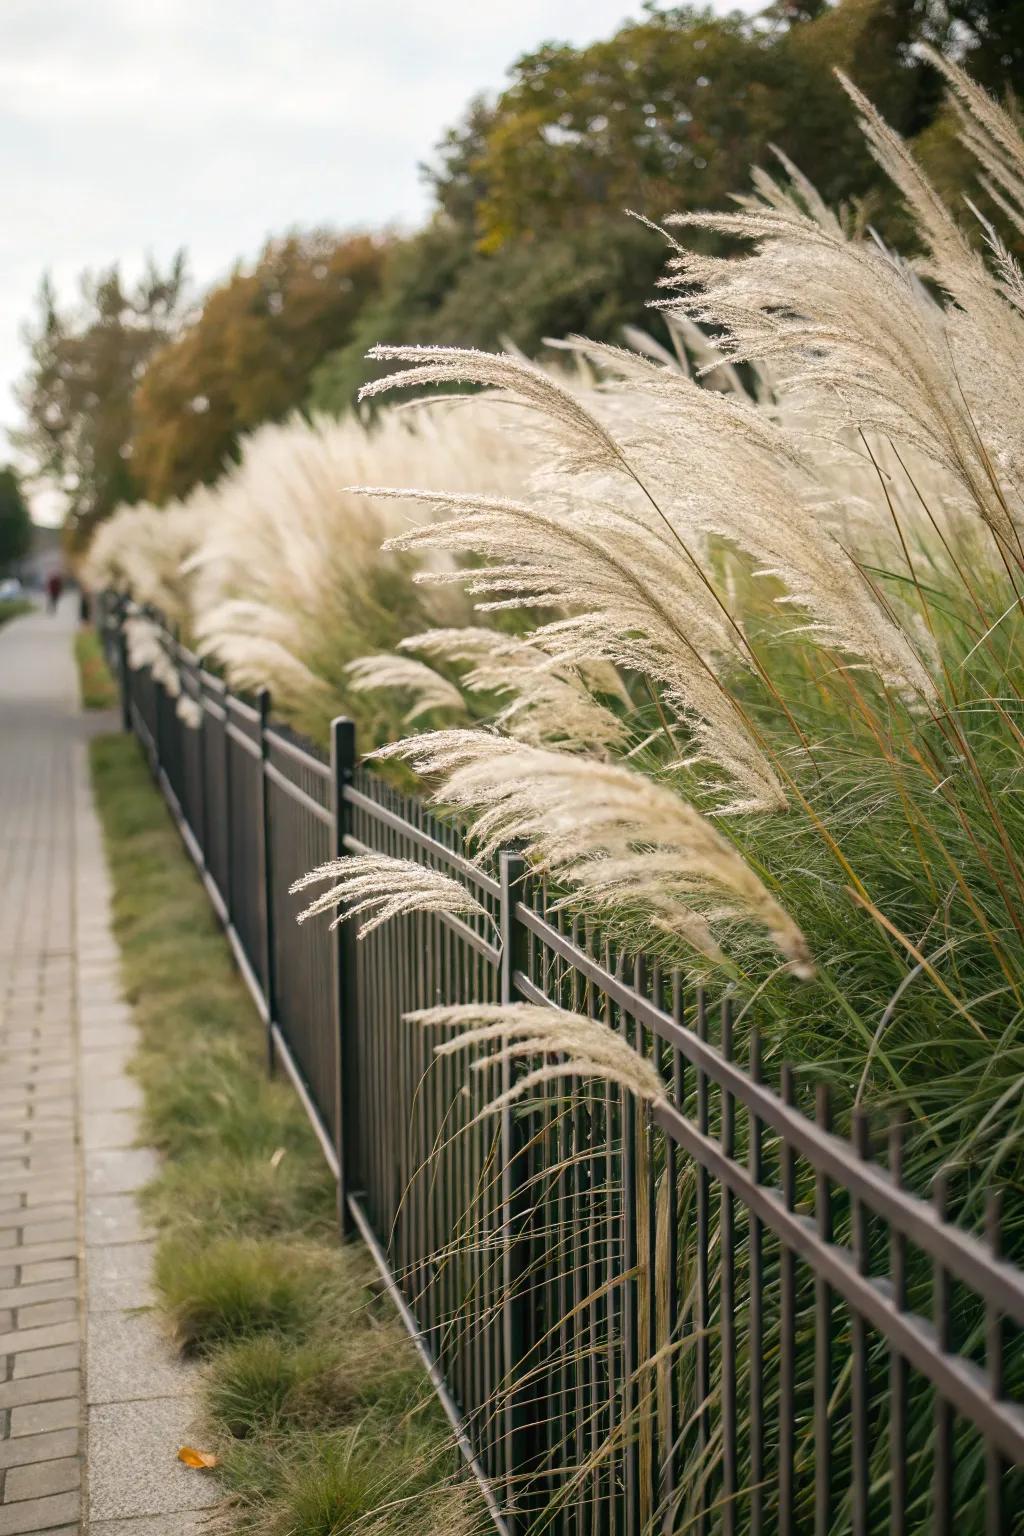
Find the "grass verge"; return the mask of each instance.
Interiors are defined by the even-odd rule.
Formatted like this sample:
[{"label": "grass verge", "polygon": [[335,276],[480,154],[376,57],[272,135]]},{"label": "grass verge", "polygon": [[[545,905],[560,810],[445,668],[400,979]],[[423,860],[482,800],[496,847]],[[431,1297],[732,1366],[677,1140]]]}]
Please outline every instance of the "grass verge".
[{"label": "grass verge", "polygon": [[135,1070],[145,1090],[146,1137],[164,1153],[163,1169],[145,1195],[158,1232],[157,1288],[167,1325],[181,1351],[202,1359],[208,1448],[218,1454],[232,1530],[269,1536],[338,1536],[355,1531],[380,1536],[465,1536],[487,1529],[475,1491],[460,1474],[446,1424],[402,1327],[374,1287],[371,1261],[356,1245],[339,1247],[334,1230],[334,1186],[291,1087],[265,1077],[262,1030],[194,870],[131,737],[103,736],[91,743],[93,779],[113,878],[114,929],[121,947],[123,981],[142,1035]]},{"label": "grass verge", "polygon": [[34,605],[30,601],[18,598],[0,601],[0,628],[7,622],[31,611]]},{"label": "grass verge", "polygon": [[94,629],[85,627],[76,634],[74,644],[82,706],[87,710],[100,710],[114,708],[118,701],[117,688],[107,666],[99,638]]}]

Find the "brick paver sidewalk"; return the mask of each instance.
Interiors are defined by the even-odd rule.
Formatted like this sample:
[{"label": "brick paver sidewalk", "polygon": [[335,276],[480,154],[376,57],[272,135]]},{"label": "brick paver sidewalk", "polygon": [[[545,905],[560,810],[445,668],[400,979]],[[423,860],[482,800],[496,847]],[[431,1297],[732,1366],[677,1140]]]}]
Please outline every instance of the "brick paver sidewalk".
[{"label": "brick paver sidewalk", "polygon": [[178,1464],[174,1454],[191,1427],[193,1379],[171,1354],[147,1312],[152,1243],[141,1222],[135,1193],[154,1171],[153,1155],[137,1146],[139,1091],[125,1071],[135,1030],[120,994],[117,951],[110,933],[108,879],[89,785],[84,720],[79,711],[71,645],[77,601],[67,597],[55,617],[40,612],[0,628],[0,1536],[79,1536],[188,1536],[199,1529],[199,1510],[215,1502],[216,1487]]}]

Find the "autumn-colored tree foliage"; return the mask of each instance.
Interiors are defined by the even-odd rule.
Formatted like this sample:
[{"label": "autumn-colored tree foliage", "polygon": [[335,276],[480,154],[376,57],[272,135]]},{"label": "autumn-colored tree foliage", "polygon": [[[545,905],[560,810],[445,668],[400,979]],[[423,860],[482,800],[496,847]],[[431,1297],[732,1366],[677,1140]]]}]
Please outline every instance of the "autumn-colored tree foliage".
[{"label": "autumn-colored tree foliage", "polygon": [[32,527],[29,510],[21,489],[19,478],[14,469],[8,466],[0,469],[0,573],[28,553],[32,539]]},{"label": "autumn-colored tree foliage", "polygon": [[83,273],[77,304],[61,308],[51,281],[44,279],[39,292],[37,317],[25,329],[30,355],[29,370],[16,392],[25,425],[10,436],[25,458],[27,482],[58,492],[65,502],[65,540],[72,554],[85,547],[95,525],[121,503],[138,500],[139,490],[131,450],[132,396],[150,355],[172,334],[184,302],[186,277],[183,253],[162,273],[151,263],[133,288],[125,284],[116,264],[97,274]]},{"label": "autumn-colored tree foliage", "polygon": [[240,433],[285,415],[304,400],[313,368],[324,354],[345,344],[363,304],[377,290],[386,242],[366,235],[340,236],[323,230],[269,241],[252,269],[239,268],[208,295],[198,317],[153,359],[135,395],[132,445],[134,470],[147,498],[158,503],[185,493],[197,483],[213,481],[235,454]]}]

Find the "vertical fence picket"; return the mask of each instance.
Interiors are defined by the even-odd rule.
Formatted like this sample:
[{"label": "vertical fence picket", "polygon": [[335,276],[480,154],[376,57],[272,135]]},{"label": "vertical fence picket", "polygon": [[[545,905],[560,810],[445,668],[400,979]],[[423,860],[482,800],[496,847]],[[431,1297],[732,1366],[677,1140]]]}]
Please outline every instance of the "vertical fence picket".
[{"label": "vertical fence picket", "polygon": [[[522,1378],[525,1370],[535,1376],[538,1363],[530,1352],[530,1279],[526,1229],[529,1218],[528,1162],[521,1118],[514,1107],[506,1104],[501,1114],[500,1139],[502,1216],[501,1221],[502,1274],[503,1406],[504,1473],[506,1516],[512,1536],[516,1536],[527,1526],[530,1398],[532,1394]],[[503,1005],[516,1001],[515,975],[522,957],[523,936],[516,920],[517,886],[527,866],[517,853],[505,850],[499,856],[501,962],[499,999]],[[513,1087],[513,1068],[508,1060],[502,1063],[502,1093]]]},{"label": "vertical fence picket", "polygon": [[[890,1350],[889,1412],[890,1536],[907,1536],[907,1421],[908,1367],[902,1352],[896,1346]],[[894,1228],[890,1234],[890,1276],[895,1306],[901,1311],[906,1310],[908,1304],[907,1245],[903,1234]],[[889,1142],[890,1174],[898,1186],[903,1181],[903,1124],[895,1118],[890,1129]]]},{"label": "vertical fence picket", "polygon": [[[353,1231],[348,1202],[354,1172],[349,1154],[348,1120],[357,1097],[354,1069],[350,1069],[349,1055],[357,1018],[355,935],[351,922],[339,922],[332,948],[334,971],[333,977],[336,1091],[335,1148],[338,1165],[338,1187],[337,1200],[339,1227],[344,1235]],[[355,725],[349,718],[337,717],[331,723],[331,767],[333,791],[333,855],[339,859],[347,853],[346,838],[348,818],[346,790],[352,783],[356,760]]]},{"label": "vertical fence picket", "polygon": [[[867,1330],[863,1319],[854,1312],[851,1319],[852,1383],[852,1536],[869,1536],[869,1386],[867,1340]],[[860,1274],[867,1275],[869,1270],[869,1238],[867,1213],[862,1201],[854,1201],[852,1215],[854,1261]],[[868,1155],[869,1129],[866,1115],[860,1109],[854,1113],[852,1141],[857,1155],[865,1160]]]},{"label": "vertical fence picket", "polygon": [[[986,1536],[1008,1536],[1010,1529],[1010,1517],[1005,1485],[1005,1461],[998,1448],[986,1440]],[[990,1388],[994,1399],[999,1402],[1004,1396],[1006,1330],[1001,1310],[990,1302],[986,1308],[986,1364]],[[1003,1200],[1000,1192],[991,1192],[986,1202],[986,1237],[995,1259],[1002,1259],[1002,1220]]]},{"label": "vertical fence picket", "polygon": [[[833,1382],[833,1300],[831,1288],[825,1276],[817,1274],[814,1281],[815,1305],[814,1456],[815,1464],[815,1536],[829,1536],[832,1511],[832,1438],[830,1417]],[[833,1204],[831,1182],[826,1173],[818,1172],[815,1182],[816,1227],[819,1237],[826,1242],[831,1242],[833,1233]],[[817,1084],[816,1101],[816,1120],[821,1129],[831,1131],[831,1099],[827,1084]]]},{"label": "vertical fence picket", "polygon": [[123,600],[115,610],[115,625],[117,665],[120,699],[122,729],[126,732],[131,732],[133,725],[131,707],[130,684],[130,674],[127,641],[124,623],[125,615],[125,606]]},{"label": "vertical fence picket", "polygon": [[270,691],[264,687],[257,694],[259,759],[258,804],[259,833],[261,848],[260,871],[260,918],[262,981],[267,1013],[266,1028],[267,1071],[272,1074],[275,1066],[274,1027],[277,1016],[274,981],[274,916],[270,789],[267,772],[267,729],[271,705]]}]

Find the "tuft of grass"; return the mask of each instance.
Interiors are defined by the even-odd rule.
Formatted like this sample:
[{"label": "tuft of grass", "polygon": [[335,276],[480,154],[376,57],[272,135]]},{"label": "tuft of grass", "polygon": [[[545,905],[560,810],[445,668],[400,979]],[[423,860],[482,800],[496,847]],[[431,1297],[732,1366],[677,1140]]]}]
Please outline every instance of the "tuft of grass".
[{"label": "tuft of grass", "polygon": [[417,1362],[411,1359],[405,1342],[388,1323],[362,1328],[340,1341],[326,1336],[316,1347],[299,1338],[267,1333],[244,1339],[221,1351],[206,1373],[206,1396],[212,1412],[229,1426],[233,1435],[240,1439],[281,1426],[330,1428],[356,1422],[372,1415],[388,1423],[417,1410],[423,1399],[422,1373]]},{"label": "tuft of grass", "polygon": [[299,1332],[311,1325],[316,1308],[316,1295],[305,1266],[289,1251],[265,1242],[229,1238],[183,1253],[180,1243],[164,1243],[159,1252],[154,1277],[176,1340],[184,1354],[206,1353],[216,1344],[270,1331]]},{"label": "tuft of grass", "polygon": [[117,689],[106,663],[99,637],[93,628],[84,628],[75,635],[74,650],[78,671],[80,695],[82,706],[86,711],[113,709],[118,701]]},{"label": "tuft of grass", "polygon": [[261,1536],[341,1536],[356,1531],[388,1536],[415,1531],[418,1536],[458,1536],[481,1530],[469,1509],[465,1488],[453,1481],[454,1463],[451,1449],[430,1426],[408,1420],[391,1437],[382,1433],[380,1423],[372,1419],[320,1436],[311,1452],[305,1436],[284,1436],[269,1460],[263,1443],[241,1440],[224,1457],[224,1477],[231,1484],[262,1487],[262,1498],[254,1501],[240,1529]]},{"label": "tuft of grass", "polygon": [[290,1084],[266,1076],[264,1034],[196,875],[132,738],[103,735],[90,744],[94,784],[113,880],[113,922],[121,950],[123,983],[141,1032],[141,1047],[133,1068],[145,1091],[145,1136],[164,1153],[163,1168],[144,1196],[159,1233],[156,1280],[161,1309],[180,1350],[202,1357],[206,1442],[218,1450],[234,1530],[266,1536],[338,1536],[355,1529],[380,1536],[471,1536],[488,1528],[477,1493],[458,1472],[446,1424],[404,1331],[373,1285],[373,1267],[361,1248],[337,1244],[334,1183]]}]

